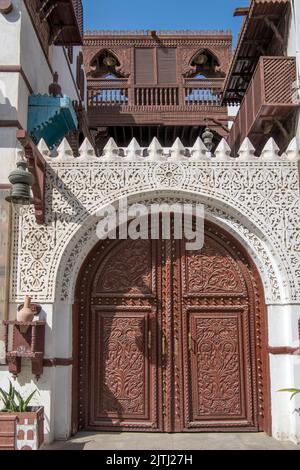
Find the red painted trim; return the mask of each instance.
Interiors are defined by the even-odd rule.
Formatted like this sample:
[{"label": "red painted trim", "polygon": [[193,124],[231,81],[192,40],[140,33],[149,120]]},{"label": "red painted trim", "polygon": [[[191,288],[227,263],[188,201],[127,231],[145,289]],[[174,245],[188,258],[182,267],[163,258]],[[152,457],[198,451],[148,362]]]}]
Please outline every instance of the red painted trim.
[{"label": "red painted trim", "polygon": [[286,347],[287,346],[271,347],[269,345],[268,350],[268,352],[273,355],[300,355],[300,345],[298,348]]},{"label": "red painted trim", "polygon": [[11,120],[13,121],[5,120],[1,120],[0,123],[0,128],[15,128],[22,129],[22,127],[21,123],[17,120]]},{"label": "red painted trim", "polygon": [[47,358],[43,360],[43,366],[45,367],[49,367],[68,366],[73,365],[74,361],[73,358]]}]

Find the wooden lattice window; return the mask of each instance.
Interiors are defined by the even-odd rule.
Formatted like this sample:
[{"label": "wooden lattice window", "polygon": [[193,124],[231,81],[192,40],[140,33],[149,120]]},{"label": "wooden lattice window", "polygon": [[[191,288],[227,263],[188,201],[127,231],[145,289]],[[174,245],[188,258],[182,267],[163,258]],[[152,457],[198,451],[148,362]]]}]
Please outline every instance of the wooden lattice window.
[{"label": "wooden lattice window", "polygon": [[176,69],[176,48],[164,48],[160,47],[162,48],[157,48],[157,76],[159,85],[172,84],[176,84],[177,80]]},{"label": "wooden lattice window", "polygon": [[177,78],[176,48],[156,47],[158,48],[135,48],[135,83],[138,85],[165,85],[176,84]]},{"label": "wooden lattice window", "polygon": [[154,84],[155,80],[154,73],[154,48],[135,48],[135,80],[136,84],[142,85],[149,84]]}]

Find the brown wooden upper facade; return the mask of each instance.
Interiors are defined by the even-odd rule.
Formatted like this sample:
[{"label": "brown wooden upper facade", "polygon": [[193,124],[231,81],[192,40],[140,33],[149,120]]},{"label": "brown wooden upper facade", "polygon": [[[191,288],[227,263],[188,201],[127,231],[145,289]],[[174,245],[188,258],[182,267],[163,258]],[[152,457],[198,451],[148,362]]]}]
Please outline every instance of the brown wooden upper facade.
[{"label": "brown wooden upper facade", "polygon": [[83,33],[83,7],[82,0],[23,0],[27,9],[31,19],[44,53],[48,56],[50,44],[66,46],[82,45]]},{"label": "brown wooden upper facade", "polygon": [[120,147],[128,144],[132,137],[136,137],[141,145],[148,145],[154,136],[158,137],[162,144],[167,145],[172,143],[176,137],[180,137],[186,145],[191,145],[207,124],[215,132],[216,140],[228,133],[228,123],[227,108],[220,105],[225,78],[228,72],[232,56],[232,37],[229,31],[91,31],[84,35],[84,61],[88,82],[88,111],[90,128],[94,129],[100,146],[110,137],[114,137]]},{"label": "brown wooden upper facade", "polygon": [[274,138],[282,152],[295,134],[299,106],[295,84],[297,79],[296,58],[287,56],[288,33],[291,19],[291,10],[289,0],[251,0],[248,8],[237,10],[236,14],[245,16],[238,42],[225,84],[222,104],[241,103],[241,107],[228,136],[228,142],[235,154],[246,136],[250,138],[258,153],[270,137]]}]

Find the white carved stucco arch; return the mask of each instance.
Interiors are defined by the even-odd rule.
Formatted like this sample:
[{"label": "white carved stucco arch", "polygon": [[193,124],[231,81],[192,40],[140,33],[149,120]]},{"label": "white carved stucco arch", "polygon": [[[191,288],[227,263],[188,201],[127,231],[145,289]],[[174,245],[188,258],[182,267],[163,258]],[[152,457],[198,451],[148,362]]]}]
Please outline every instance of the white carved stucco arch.
[{"label": "white carved stucco arch", "polygon": [[[175,193],[165,188],[159,188],[154,191],[140,193],[127,191],[128,204],[134,203],[169,202],[183,202],[205,204],[205,218],[224,229],[243,245],[255,264],[262,280],[266,303],[285,303],[290,299],[289,283],[283,260],[277,255],[276,250],[266,233],[249,219],[246,215],[241,213],[235,208],[217,198],[209,197],[205,195],[182,190]],[[57,268],[55,292],[55,298],[67,303],[73,303],[77,278],[81,267],[87,256],[99,240],[96,233],[96,226],[99,220],[96,215],[98,211],[109,205],[116,205],[120,198],[110,197],[100,206],[94,206],[89,215],[65,241],[65,245],[61,251],[61,256]],[[121,198],[125,196],[123,191]]]},{"label": "white carved stucco arch", "polygon": [[202,203],[209,209],[216,221],[239,239],[255,261],[265,285],[265,295],[268,303],[300,303],[300,232],[299,179],[297,161],[277,157],[272,141],[261,158],[253,158],[247,144],[248,159],[228,157],[229,149],[225,141],[220,143],[214,159],[207,159],[201,142],[193,149],[187,149],[192,157],[185,157],[186,150],[178,140],[171,149],[161,149],[156,141],[147,151],[150,157],[141,157],[141,150],[134,141],[124,152],[126,156],[120,157],[115,153],[121,151],[111,142],[101,158],[95,157],[93,150],[86,141],[81,150],[82,157],[74,158],[67,142],[63,141],[59,149],[59,157],[47,159],[45,203],[45,225],[36,225],[33,209],[15,223],[11,301],[16,302],[22,301],[26,293],[39,303],[52,303],[61,298],[69,299],[69,280],[73,275],[72,258],[86,256],[95,242],[90,236],[97,222],[95,215],[99,209],[126,197],[138,202],[147,201],[153,197],[185,199]]}]

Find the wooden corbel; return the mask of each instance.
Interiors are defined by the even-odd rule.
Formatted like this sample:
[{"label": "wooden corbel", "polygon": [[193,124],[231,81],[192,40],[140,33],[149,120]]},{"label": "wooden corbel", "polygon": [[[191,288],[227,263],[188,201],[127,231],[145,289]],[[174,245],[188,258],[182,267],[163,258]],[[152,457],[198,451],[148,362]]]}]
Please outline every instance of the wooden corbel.
[{"label": "wooden corbel", "polygon": [[30,136],[25,130],[22,129],[17,131],[17,139],[21,144],[24,149],[29,171],[32,173],[35,179],[32,189],[34,201],[35,212],[36,222],[41,225],[45,223],[45,216],[44,212],[45,208],[45,170],[46,162],[41,154]]}]

